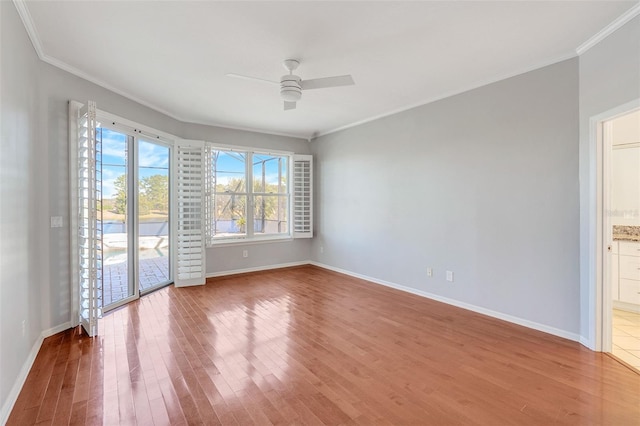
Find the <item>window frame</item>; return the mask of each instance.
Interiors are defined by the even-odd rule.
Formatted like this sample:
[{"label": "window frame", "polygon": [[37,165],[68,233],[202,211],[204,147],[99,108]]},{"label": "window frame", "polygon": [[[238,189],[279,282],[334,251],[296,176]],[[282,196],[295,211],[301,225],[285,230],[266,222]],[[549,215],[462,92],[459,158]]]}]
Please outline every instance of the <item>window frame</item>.
[{"label": "window frame", "polygon": [[[213,185],[213,163],[206,165],[210,168],[211,177],[208,183],[209,187],[205,189],[207,199],[207,204],[211,206],[206,219],[208,224],[207,247],[218,247],[227,245],[248,244],[271,242],[290,241],[294,239],[293,219],[292,215],[293,187],[291,183],[293,162],[295,154],[292,152],[222,144],[211,142],[206,142],[206,149],[213,151],[235,152],[245,154],[245,188],[242,195],[246,196],[247,201],[245,205],[246,231],[243,235],[232,235],[220,237],[215,237],[214,215],[213,211],[215,207],[214,202],[215,189]],[[285,157],[287,161],[285,177],[287,184],[285,193],[274,193],[254,192],[253,183],[253,163],[254,155],[267,155]],[[286,233],[266,234],[256,233],[254,223],[254,200],[256,196],[267,196],[286,197],[287,213],[286,211],[287,225]]]}]

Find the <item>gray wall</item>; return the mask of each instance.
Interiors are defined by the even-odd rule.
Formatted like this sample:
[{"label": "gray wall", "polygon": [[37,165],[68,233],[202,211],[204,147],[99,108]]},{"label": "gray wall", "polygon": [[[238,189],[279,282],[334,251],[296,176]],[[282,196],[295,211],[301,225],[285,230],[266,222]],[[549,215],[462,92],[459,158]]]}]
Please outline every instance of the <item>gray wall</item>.
[{"label": "gray wall", "polygon": [[[40,292],[48,283],[48,208],[47,177],[49,149],[41,137],[39,114],[38,60],[15,9],[11,2],[0,2],[0,36],[2,40],[0,89],[1,121],[0,165],[0,408],[0,423],[6,414],[8,396],[31,349],[38,339],[46,322],[42,317]],[[26,328],[23,336],[23,320]]]},{"label": "gray wall", "polygon": [[580,183],[580,238],[581,328],[581,335],[593,339],[595,323],[593,319],[595,307],[590,305],[589,300],[595,296],[594,277],[590,275],[590,259],[595,259],[595,242],[596,182],[591,173],[595,169],[596,161],[595,151],[590,145],[589,122],[590,118],[632,101],[640,99],[640,16],[632,20],[586,52],[579,58],[580,92],[580,134],[579,151],[580,167],[579,171]]},{"label": "gray wall", "polygon": [[[579,332],[578,202],[578,59],[572,59],[363,125],[318,138],[312,144],[316,157],[316,236],[312,255],[320,263],[474,305],[575,334]],[[454,271],[454,283],[445,282],[445,270]],[[434,278],[427,278],[426,267],[434,267]]]}]

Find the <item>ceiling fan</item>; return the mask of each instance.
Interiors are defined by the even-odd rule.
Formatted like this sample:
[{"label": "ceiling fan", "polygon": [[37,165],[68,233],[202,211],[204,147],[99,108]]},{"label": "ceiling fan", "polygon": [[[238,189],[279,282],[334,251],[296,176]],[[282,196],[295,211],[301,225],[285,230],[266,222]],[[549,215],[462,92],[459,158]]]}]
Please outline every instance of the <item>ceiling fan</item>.
[{"label": "ceiling fan", "polygon": [[280,95],[284,102],[284,110],[296,109],[296,102],[301,99],[302,94],[302,90],[306,90],[315,89],[354,85],[355,83],[351,75],[328,77],[307,80],[303,80],[292,72],[300,66],[300,61],[295,59],[288,59],[283,62],[285,69],[289,71],[289,74],[282,76],[279,82],[253,77],[230,73],[225,75],[231,77],[264,82],[280,85]]}]

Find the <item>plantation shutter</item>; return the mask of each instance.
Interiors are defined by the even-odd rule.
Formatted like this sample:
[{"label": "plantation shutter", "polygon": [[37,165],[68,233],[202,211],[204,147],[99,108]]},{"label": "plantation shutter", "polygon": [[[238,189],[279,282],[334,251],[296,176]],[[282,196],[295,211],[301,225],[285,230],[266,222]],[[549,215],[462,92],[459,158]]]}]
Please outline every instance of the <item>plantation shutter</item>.
[{"label": "plantation shutter", "polygon": [[204,152],[204,214],[205,222],[204,226],[205,240],[205,247],[209,248],[213,246],[213,226],[212,226],[214,218],[213,212],[214,204],[213,191],[215,187],[213,169],[212,170],[213,158],[213,149],[209,143],[205,143]]},{"label": "plantation shutter", "polygon": [[72,318],[72,326],[79,322],[90,337],[98,334],[98,321],[102,312],[102,247],[101,188],[101,144],[96,138],[96,103],[91,101],[85,106],[72,101],[69,106],[71,143],[70,147],[72,203],[71,219],[72,273],[72,297],[75,306],[72,310],[72,315],[77,315],[76,319]]},{"label": "plantation shutter", "polygon": [[293,162],[292,178],[293,182],[293,199],[292,203],[293,209],[292,215],[293,221],[293,238],[313,238],[313,209],[312,198],[313,180],[313,157],[310,155],[293,155]]},{"label": "plantation shutter", "polygon": [[206,279],[205,227],[204,216],[205,211],[204,182],[204,160],[205,154],[203,141],[193,141],[179,140],[175,147],[175,165],[174,228],[176,232],[175,246],[176,248],[174,282],[176,287],[198,285],[204,284]]}]

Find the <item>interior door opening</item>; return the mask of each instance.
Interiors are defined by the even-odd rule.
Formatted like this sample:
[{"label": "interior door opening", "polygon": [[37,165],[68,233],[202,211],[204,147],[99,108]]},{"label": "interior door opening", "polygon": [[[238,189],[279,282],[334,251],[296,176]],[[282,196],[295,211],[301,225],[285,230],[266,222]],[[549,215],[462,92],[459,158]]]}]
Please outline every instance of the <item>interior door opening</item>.
[{"label": "interior door opening", "polygon": [[632,367],[640,370],[640,109],[616,117],[603,123],[603,133],[605,169],[603,191],[607,207],[604,221],[604,232],[608,237],[609,270],[607,278],[610,285],[610,304],[606,303],[611,308],[603,317],[608,323],[603,326],[608,333],[603,350],[611,353]]}]

